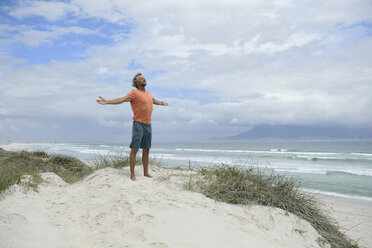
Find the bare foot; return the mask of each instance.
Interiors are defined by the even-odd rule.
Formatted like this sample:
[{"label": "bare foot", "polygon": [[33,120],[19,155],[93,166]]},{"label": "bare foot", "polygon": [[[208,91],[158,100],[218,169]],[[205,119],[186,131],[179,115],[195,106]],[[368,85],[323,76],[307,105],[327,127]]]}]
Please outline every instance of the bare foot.
[{"label": "bare foot", "polygon": [[130,178],[132,181],[136,181],[136,179],[135,175],[131,175]]},{"label": "bare foot", "polygon": [[151,178],[153,177],[149,174],[144,174],[145,177]]}]

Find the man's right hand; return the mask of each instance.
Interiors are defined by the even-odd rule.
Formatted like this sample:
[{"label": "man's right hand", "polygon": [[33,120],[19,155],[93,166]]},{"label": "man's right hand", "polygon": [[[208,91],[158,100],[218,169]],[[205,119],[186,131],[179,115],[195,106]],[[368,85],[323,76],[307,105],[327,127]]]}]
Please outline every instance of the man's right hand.
[{"label": "man's right hand", "polygon": [[99,96],[100,99],[95,100],[98,101],[96,102],[103,105],[107,104],[107,102],[103,97]]}]

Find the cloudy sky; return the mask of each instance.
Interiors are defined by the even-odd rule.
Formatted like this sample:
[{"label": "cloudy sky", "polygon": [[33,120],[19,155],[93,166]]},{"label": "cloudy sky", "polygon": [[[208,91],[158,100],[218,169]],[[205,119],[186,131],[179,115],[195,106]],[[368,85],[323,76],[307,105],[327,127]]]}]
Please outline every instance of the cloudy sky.
[{"label": "cloudy sky", "polygon": [[368,0],[314,0],[308,1],[274,0],[192,0],[184,1],[166,0],[150,1],[102,0],[26,1],[0,1],[0,141],[101,141],[130,142],[132,114],[129,103],[102,106],[95,102],[99,95],[109,99],[125,96],[132,89],[131,80],[135,72],[142,72],[148,80],[148,88],[154,97],[169,102],[169,107],[155,106],[153,114],[154,140],[194,140],[233,135],[261,124],[292,124],[318,126],[338,126],[371,127],[372,121],[372,2]]}]

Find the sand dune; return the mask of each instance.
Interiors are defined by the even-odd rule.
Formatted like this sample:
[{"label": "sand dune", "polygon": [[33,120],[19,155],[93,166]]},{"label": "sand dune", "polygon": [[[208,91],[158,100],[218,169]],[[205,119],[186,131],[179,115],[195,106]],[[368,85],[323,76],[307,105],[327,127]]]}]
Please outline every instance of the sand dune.
[{"label": "sand dune", "polygon": [[[138,176],[137,181],[133,182],[129,179],[128,170],[108,168],[99,170],[78,183],[70,185],[53,173],[43,173],[42,176],[46,181],[39,186],[39,192],[30,191],[26,195],[18,185],[13,186],[13,192],[0,201],[0,233],[1,247],[135,247],[183,247],[187,248],[198,247],[306,247],[320,247],[317,240],[320,236],[309,223],[280,209],[258,206],[236,206],[214,201],[200,194],[183,190],[181,177],[173,177],[168,180],[158,180],[166,177],[171,172],[165,168],[152,167],[153,179]],[[137,167],[137,175],[141,175],[142,167]]]}]

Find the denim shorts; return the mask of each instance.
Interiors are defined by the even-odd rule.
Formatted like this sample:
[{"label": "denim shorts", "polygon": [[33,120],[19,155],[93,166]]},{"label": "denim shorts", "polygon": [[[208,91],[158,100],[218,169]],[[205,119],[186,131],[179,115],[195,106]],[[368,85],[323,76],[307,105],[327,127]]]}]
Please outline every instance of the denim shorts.
[{"label": "denim shorts", "polygon": [[135,121],[133,122],[132,131],[132,141],[130,145],[130,148],[135,148],[137,149],[142,148],[147,149],[151,148],[152,130],[151,124],[147,124],[140,122]]}]

